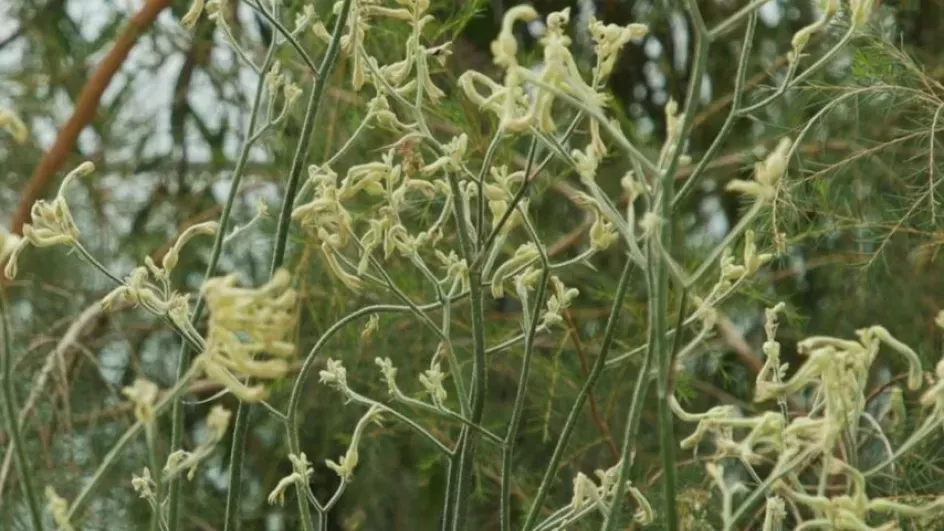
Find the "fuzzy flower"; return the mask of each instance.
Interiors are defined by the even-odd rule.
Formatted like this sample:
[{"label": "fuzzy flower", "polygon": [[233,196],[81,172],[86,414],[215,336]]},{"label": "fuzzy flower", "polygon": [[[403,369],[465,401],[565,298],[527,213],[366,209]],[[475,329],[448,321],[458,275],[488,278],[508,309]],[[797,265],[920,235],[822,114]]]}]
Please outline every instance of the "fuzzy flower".
[{"label": "fuzzy flower", "polygon": [[851,18],[854,25],[861,26],[867,23],[872,13],[875,6],[875,0],[850,0],[849,3],[851,10]]},{"label": "fuzzy flower", "polygon": [[0,227],[0,263],[2,263],[13,251],[18,245],[21,240],[19,236],[8,232],[4,229]]},{"label": "fuzzy flower", "polygon": [[802,28],[794,34],[791,44],[793,49],[789,55],[790,61],[795,61],[799,59],[805,47],[808,43],[812,35],[825,29],[829,24],[832,19],[838,12],[840,5],[839,0],[826,0],[821,18]]},{"label": "fuzzy flower", "polygon": [[788,158],[793,142],[788,138],[782,138],[775,150],[770,153],[764,161],[758,162],[755,166],[754,181],[748,181],[736,179],[730,181],[726,186],[726,190],[736,192],[755,197],[756,200],[768,202],[772,200],[776,192],[776,188],[786,171],[788,164]]},{"label": "fuzzy flower", "polygon": [[319,378],[320,382],[341,391],[347,391],[346,370],[340,360],[334,360],[329,358],[326,363],[326,369],[319,372]]},{"label": "fuzzy flower", "polygon": [[47,502],[47,506],[59,531],[74,531],[75,529],[71,524],[69,520],[69,504],[67,500],[59,495],[53,486],[47,485],[45,489],[45,494]]},{"label": "fuzzy flower", "polygon": [[443,384],[447,375],[441,371],[439,363],[434,361],[431,365],[429,369],[419,376],[419,380],[429,395],[433,403],[438,407],[443,408],[448,395]]},{"label": "fuzzy flower", "polygon": [[31,222],[23,225],[23,237],[12,249],[7,251],[9,258],[5,271],[6,277],[11,280],[17,275],[17,262],[19,255],[27,246],[44,247],[59,245],[71,246],[77,244],[80,233],[74,221],[64,193],[71,182],[77,178],[83,177],[91,173],[95,168],[91,162],[84,162],[65,177],[54,200],[50,202],[39,200],[31,208]]},{"label": "fuzzy flower", "polygon": [[380,425],[380,415],[382,408],[376,404],[370,408],[360,420],[356,426],[346,453],[340,457],[338,461],[326,460],[326,465],[331,469],[345,482],[349,482],[353,476],[353,473],[359,461],[359,456],[358,447],[368,423],[373,422]]},{"label": "fuzzy flower", "polygon": [[297,295],[290,285],[292,275],[280,268],[269,282],[258,288],[239,288],[235,275],[209,279],[202,288],[209,311],[208,333],[204,351],[195,361],[211,379],[224,386],[242,400],[253,402],[265,397],[265,389],[259,385],[247,387],[239,378],[256,378],[270,380],[282,378],[288,371],[288,360],[295,355],[295,345],[286,338],[295,330],[296,318],[295,311]]},{"label": "fuzzy flower", "polygon": [[[618,461],[613,467],[606,470],[596,469],[593,474],[598,478],[599,484],[596,483],[582,472],[578,472],[573,482],[573,493],[570,506],[573,511],[579,513],[584,509],[593,506],[605,511],[613,499],[617,485],[618,473],[622,461]],[[645,526],[651,524],[654,519],[654,512],[649,502],[639,489],[635,488],[630,481],[626,483],[629,493],[638,506],[633,519],[639,524]]]},{"label": "fuzzy flower", "polygon": [[156,482],[153,480],[149,469],[145,467],[142,472],[141,476],[133,474],[131,483],[133,489],[142,499],[153,500],[156,495]]},{"label": "fuzzy flower", "polygon": [[470,287],[469,271],[467,261],[459,257],[455,251],[450,251],[448,255],[437,249],[433,252],[437,258],[443,265],[447,275],[443,281],[446,285],[451,287],[450,292],[458,290],[461,293],[467,292]]},{"label": "fuzzy flower", "polygon": [[154,410],[154,406],[157,400],[159,389],[156,384],[148,380],[139,378],[135,380],[134,385],[123,388],[122,394],[128,398],[135,406],[134,410],[136,419],[144,424],[149,424],[155,422]]},{"label": "fuzzy flower", "polygon": [[609,75],[612,71],[619,53],[626,44],[633,40],[640,39],[648,34],[649,30],[647,25],[635,23],[624,27],[613,24],[606,24],[592,17],[589,26],[589,32],[595,44],[595,54],[597,58],[597,62],[594,72],[596,79],[602,79]]},{"label": "fuzzy flower", "polygon": [[219,223],[215,221],[210,221],[192,225],[185,230],[175,242],[171,248],[165,255],[162,260],[162,266],[166,274],[174,269],[179,259],[179,254],[183,246],[191,239],[199,235],[215,235],[219,229]]},{"label": "fuzzy flower", "polygon": [[552,276],[550,280],[553,288],[553,292],[548,298],[546,310],[542,318],[542,325],[547,328],[561,324],[563,321],[562,313],[570,306],[572,301],[579,295],[579,290],[575,288],[567,288],[557,276]]},{"label": "fuzzy flower", "polygon": [[289,459],[293,466],[293,472],[280,480],[276,487],[272,490],[267,499],[270,506],[275,504],[284,505],[284,494],[288,487],[294,485],[297,491],[302,492],[313,472],[313,471],[305,453],[297,454],[289,454]]},{"label": "fuzzy flower", "polygon": [[0,129],[5,129],[10,132],[14,139],[19,144],[23,144],[27,141],[29,133],[26,125],[16,114],[9,110],[0,107]]},{"label": "fuzzy flower", "polygon": [[204,0],[193,0],[191,6],[185,15],[181,18],[180,23],[185,29],[193,29],[196,23],[203,11],[204,7]]},{"label": "fuzzy flower", "polygon": [[497,299],[504,296],[504,284],[508,279],[512,278],[532,263],[539,258],[540,254],[535,244],[530,242],[520,246],[511,258],[496,268],[493,274],[491,282],[491,292],[493,297]]},{"label": "fuzzy flower", "polygon": [[495,64],[507,68],[517,65],[516,55],[518,50],[518,43],[513,32],[514,24],[519,21],[526,22],[532,22],[538,18],[538,13],[532,6],[525,4],[521,4],[508,9],[503,16],[502,23],[499,33],[496,39],[491,43],[490,48],[493,55]]},{"label": "fuzzy flower", "polygon": [[192,480],[195,475],[197,466],[212,454],[218,444],[223,438],[227,432],[231,417],[231,411],[217,405],[212,408],[205,421],[207,434],[203,441],[191,452],[179,450],[171,454],[168,458],[163,471],[166,480],[174,477],[183,471],[187,469],[187,479]]},{"label": "fuzzy flower", "polygon": [[444,154],[436,160],[420,169],[420,172],[427,175],[436,173],[441,171],[456,172],[461,171],[468,147],[468,137],[464,132],[458,136],[452,138],[449,143],[443,146]]}]

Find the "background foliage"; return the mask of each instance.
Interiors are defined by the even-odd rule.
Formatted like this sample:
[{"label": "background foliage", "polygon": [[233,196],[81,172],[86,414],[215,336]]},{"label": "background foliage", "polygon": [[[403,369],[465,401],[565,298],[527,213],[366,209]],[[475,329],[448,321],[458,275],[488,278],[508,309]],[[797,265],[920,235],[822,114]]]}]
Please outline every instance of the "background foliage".
[{"label": "background foliage", "polygon": [[[858,37],[823,74],[735,128],[701,186],[687,197],[676,240],[692,261],[737,222],[742,204],[722,187],[729,178],[749,178],[754,163],[781,138],[811,124],[801,143],[795,187],[757,231],[771,248],[774,227],[789,234],[788,252],[726,306],[718,331],[678,386],[687,408],[700,411],[722,402],[750,408],[751,387],[760,363],[763,309],[773,301],[788,301],[791,318],[779,329],[787,362],[797,363],[790,341],[820,332],[850,338],[856,329],[879,322],[918,351],[931,367],[942,349],[932,324],[944,287],[938,250],[944,243],[940,182],[944,99],[944,7],[934,0],[884,1],[873,18],[870,34]],[[0,141],[0,212],[16,230],[24,198],[51,196],[65,170],[90,159],[100,170],[70,197],[86,243],[112,270],[127,271],[147,255],[160,257],[183,227],[218,216],[243,130],[254,80],[206,18],[190,33],[177,23],[190,4],[185,1],[95,1],[7,2],[0,12],[0,106],[16,109],[32,130],[26,146]],[[38,484],[53,483],[64,497],[74,493],[133,417],[118,391],[142,374],[166,387],[174,381],[178,339],[144,313],[92,314],[78,329],[75,345],[56,348],[70,326],[110,288],[96,272],[54,249],[26,253],[18,280],[10,284],[20,406],[38,392],[24,429]],[[515,468],[515,492],[533,492],[573,397],[595,356],[619,270],[602,255],[591,268],[571,269],[563,280],[582,292],[566,319],[567,331],[542,338]],[[625,130],[652,154],[661,146],[664,101],[682,98],[691,54],[686,18],[674,1],[586,0],[575,2],[573,20],[586,20],[591,11],[607,23],[647,22],[655,33],[625,51],[610,83]],[[422,440],[391,422],[368,433],[357,475],[333,521],[337,529],[434,529],[446,477]],[[405,374],[420,371],[439,340],[410,319],[385,316],[369,341],[353,327],[333,340],[328,355],[344,360],[355,388],[376,398],[386,393],[372,359],[390,355]],[[636,365],[632,358],[606,371],[580,424],[552,497],[569,499],[568,476],[608,465],[615,456]],[[246,456],[244,529],[295,529],[295,513],[265,504],[265,495],[290,469],[279,427],[260,413],[254,418]],[[447,88],[470,66],[493,74],[487,45],[497,33],[496,14],[510,6],[498,0],[434,1],[438,40],[456,37],[455,52],[436,81]],[[304,352],[338,316],[374,300],[353,296],[326,272],[315,248],[300,233],[291,235],[291,260],[305,305],[298,339]],[[343,407],[336,392],[311,384],[304,403],[303,447],[316,465],[313,491],[329,496],[336,480],[320,463],[343,453],[360,409]],[[561,259],[580,254],[589,225],[573,202],[575,176],[551,165],[535,191],[535,220],[552,239],[551,251]],[[300,108],[254,151],[236,212],[238,224],[250,220],[260,199],[276,207],[300,126]],[[774,88],[793,33],[813,19],[813,7],[806,1],[771,0],[763,9],[748,82],[756,89]],[[131,475],[145,459],[143,446],[127,454],[91,507],[84,529],[144,529],[148,507],[128,488]],[[723,123],[731,95],[741,31],[733,29],[728,50],[712,55],[689,151],[696,161]],[[311,146],[312,161],[338,149],[360,121],[364,103],[351,91],[343,62],[329,87],[327,107]],[[221,449],[185,488],[185,528],[216,529],[224,508],[227,454]],[[905,458],[900,477],[874,486],[880,492],[940,493],[944,484],[942,445],[929,443]],[[222,267],[258,284],[265,280],[274,221],[265,221],[240,236],[223,256]],[[499,456],[485,444],[473,494],[478,529],[496,528]],[[504,422],[513,400],[519,361],[513,349],[490,359],[490,418]],[[641,277],[632,285],[617,342],[621,353],[645,342],[646,307]],[[461,98],[448,98],[432,119],[442,133],[484,130],[485,118]],[[659,449],[654,430],[643,429],[634,477],[658,506]],[[7,451],[0,478],[0,528],[28,529]],[[693,520],[702,520],[709,487],[701,467],[688,460],[679,473],[686,488],[679,501]],[[218,391],[210,382],[196,382],[188,399],[188,438],[199,438],[209,399]],[[176,271],[176,282],[199,286],[210,243],[195,241]],[[237,35],[252,50],[262,50],[270,34],[245,5],[237,7]],[[496,340],[517,332],[515,302],[501,300],[488,312],[489,337]],[[133,22],[150,8],[154,15],[109,79],[99,76]],[[903,367],[885,363],[873,374],[876,412],[881,410],[884,385],[903,378]],[[345,156],[344,165],[379,155],[384,139],[369,137]],[[711,0],[702,7],[709,26],[740,7],[743,2]],[[406,30],[393,27],[373,33],[374,44],[402,47]],[[625,167],[608,165],[600,184],[615,193]],[[285,49],[286,68],[305,89],[312,82]],[[395,279],[410,295],[423,296],[419,279],[405,273]],[[567,1],[534,1],[542,14],[567,6]],[[490,138],[470,133],[470,147],[484,153]],[[840,36],[838,28],[811,46],[828,46]],[[657,425],[653,407],[644,410],[643,427]],[[466,333],[470,325],[460,311],[452,327]],[[520,36],[534,48],[534,28],[521,28]],[[916,396],[906,396],[911,419],[917,417]],[[288,12],[300,11],[301,0],[285,0]],[[45,387],[34,380],[41,372],[49,373]]]}]

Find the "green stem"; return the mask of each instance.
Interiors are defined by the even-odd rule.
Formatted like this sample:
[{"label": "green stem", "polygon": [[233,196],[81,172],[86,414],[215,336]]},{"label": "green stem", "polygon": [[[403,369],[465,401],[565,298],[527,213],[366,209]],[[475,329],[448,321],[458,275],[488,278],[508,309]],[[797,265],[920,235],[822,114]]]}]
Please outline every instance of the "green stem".
[{"label": "green stem", "polygon": [[[73,521],[83,512],[89,502],[90,495],[101,483],[108,472],[122,454],[125,448],[138,434],[145,427],[144,423],[138,421],[125,432],[108,452],[91,478],[85,484],[83,488],[73,501],[70,507],[68,517]],[[181,378],[180,377],[175,385],[153,408],[155,418],[159,417],[171,404],[176,402],[184,393],[195,374],[195,370],[189,369]]]},{"label": "green stem", "polygon": [[84,259],[101,272],[108,278],[116,284],[120,286],[125,284],[122,280],[110,271],[100,262],[79,242],[75,242],[73,247],[80,255]]},{"label": "green stem", "polygon": [[568,103],[599,122],[602,128],[609,134],[611,138],[628,157],[641,165],[645,171],[655,175],[659,173],[657,166],[636,147],[629,140],[604,114],[600,108],[590,105],[586,102],[575,97],[558,87],[545,81],[531,71],[521,67],[517,67],[520,73],[525,80],[544,90],[552,93],[559,99]]},{"label": "green stem", "polygon": [[[469,271],[473,342],[473,376],[469,419],[472,424],[481,424],[484,412],[484,401],[487,384],[486,357],[486,348],[484,330],[484,292],[482,288],[482,263],[475,260],[475,251],[473,239],[465,222],[468,216],[456,176],[451,173],[448,177],[453,194],[456,199],[455,214],[459,237],[466,263],[470,264]],[[464,426],[461,433],[457,456],[459,468],[453,488],[455,492],[453,530],[459,530],[465,527],[468,494],[464,492],[471,475],[477,446],[478,434]],[[476,230],[480,233],[484,231],[484,227],[479,226]],[[483,201],[481,195],[478,200]]]},{"label": "green stem", "polygon": [[[504,133],[503,129],[499,129],[494,135],[487,149],[477,180],[477,213],[476,224],[479,238],[486,238],[485,219],[486,202],[484,194],[484,184],[492,166],[493,160],[504,137]],[[522,190],[526,189],[527,179],[528,176],[526,172],[525,177],[526,181],[523,183]],[[481,246],[483,242],[479,241],[476,246]],[[513,206],[507,209],[510,211],[514,209]],[[469,256],[465,259],[469,260]]]},{"label": "green stem", "polygon": [[[626,485],[635,454],[635,443],[638,432],[642,409],[649,386],[651,367],[658,354],[657,349],[661,342],[652,333],[654,316],[650,308],[650,329],[649,345],[641,366],[638,371],[626,420],[623,441],[620,453],[621,457],[612,502],[606,515],[602,529],[609,531],[615,530],[619,517],[619,511],[622,505]],[[654,283],[658,281],[657,272],[647,269],[647,283],[651,290]]]},{"label": "green stem", "polygon": [[447,298],[437,284],[437,294],[444,310],[443,328],[438,327],[409,297],[403,290],[399,288],[381,264],[371,257],[371,262],[383,278],[387,287],[407,306],[411,309],[418,319],[432,330],[446,346],[446,355],[460,404],[460,410],[463,416],[467,416],[470,412],[469,399],[466,395],[464,379],[461,374],[459,363],[449,338],[449,324],[448,317],[451,310]]},{"label": "green stem", "polygon": [[757,9],[751,11],[739,58],[733,93],[731,108],[719,132],[694,169],[686,182],[678,192],[673,200],[673,206],[677,206],[697,184],[711,161],[726,139],[738,114],[743,97],[743,88],[758,18]]},{"label": "green stem", "polygon": [[[352,4],[352,0],[344,0],[337,18],[330,43],[318,71],[321,75],[317,78],[308,103],[299,140],[292,162],[287,187],[279,217],[270,272],[271,279],[284,262],[288,234],[295,197],[298,190],[301,173],[307,157],[312,137],[313,127],[317,120],[326,87],[340,53],[340,41]],[[245,453],[245,445],[249,429],[248,417],[252,406],[240,402],[235,417],[229,472],[229,483],[224,530],[238,530],[238,508],[242,486],[242,470]],[[314,527],[308,502],[303,496],[298,496],[302,527],[306,531],[312,531]]]},{"label": "green stem", "polygon": [[[452,522],[451,516],[455,505],[455,490],[453,487],[456,481],[456,477],[458,470],[458,455],[454,453],[446,463],[447,470],[444,501],[441,522],[440,531],[450,531]],[[467,431],[464,427],[460,435],[460,441]]]},{"label": "green stem", "polygon": [[[274,39],[267,52],[257,85],[246,131],[244,133],[244,142],[232,173],[232,181],[228,195],[220,216],[218,229],[204,276],[204,281],[215,274],[223,248],[233,207],[240,188],[244,170],[249,154],[262,100],[262,96],[266,86],[265,75],[274,61],[276,47]],[[176,531],[179,527],[181,483],[179,476],[169,479],[168,486],[169,497],[168,504],[168,531]],[[184,405],[179,398],[174,400],[172,408],[170,453],[182,448],[184,433]],[[179,382],[191,366],[192,351],[185,340],[181,346],[178,356],[177,381]],[[205,300],[200,295],[192,312],[191,323],[195,324],[203,314]]]},{"label": "green stem", "polygon": [[148,460],[154,482],[156,486],[155,491],[155,497],[158,502],[155,507],[150,526],[151,531],[159,531],[161,528],[161,506],[160,501],[163,497],[164,487],[161,471],[159,450],[157,446],[157,438],[156,427],[154,423],[149,423],[145,428],[145,435],[148,454]]},{"label": "green stem", "polygon": [[[348,389],[344,396],[354,402],[369,407],[376,406],[382,411],[391,415],[411,428],[416,432],[427,439],[443,453],[449,457],[453,454],[452,450],[416,422],[409,417],[387,405],[371,399],[352,390]],[[324,505],[325,511],[335,504],[330,501]]]},{"label": "green stem", "polygon": [[[542,165],[532,172],[532,168],[537,154],[537,137],[532,137],[529,147],[526,163],[524,170],[524,181],[510,202],[506,210],[486,239],[484,245],[482,246],[477,260],[482,260],[485,256],[490,254],[490,250],[506,224],[529,189],[532,178],[532,173],[536,175],[551,158],[550,156],[546,158]],[[485,271],[488,271],[489,267],[485,267]],[[576,121],[571,125],[576,126]]]},{"label": "green stem", "polygon": [[249,5],[255,9],[271,24],[276,28],[299,55],[314,76],[318,76],[320,71],[311,58],[290,31],[271,13],[262,5],[262,2],[249,2]]},{"label": "green stem", "polygon": [[[292,388],[286,413],[286,424],[289,453],[297,455],[301,453],[299,436],[298,411],[301,401],[302,392],[308,374],[311,370],[318,355],[330,339],[344,327],[358,319],[381,313],[409,313],[413,311],[409,306],[391,305],[373,305],[356,310],[333,324],[322,335],[306,356],[295,380]],[[311,522],[311,514],[305,496],[297,495],[300,511],[304,519],[306,515],[310,526]],[[443,303],[435,303],[419,307],[424,310],[439,307]]]},{"label": "green stem", "polygon": [[0,353],[0,386],[3,394],[2,407],[7,431],[10,435],[11,447],[9,451],[13,452],[15,466],[27,504],[33,528],[40,531],[44,530],[41,507],[35,492],[29,461],[25,449],[16,413],[17,407],[12,373],[13,357],[13,350],[11,334],[11,329],[8,318],[8,304],[2,288],[0,288],[0,326],[3,338],[2,349]]},{"label": "green stem", "polygon": [[786,463],[780,464],[765,479],[741,504],[728,521],[724,523],[723,531],[733,531],[737,522],[746,515],[775,482],[782,477],[796,470],[807,459],[818,452],[814,449],[808,449]]},{"label": "green stem", "polygon": [[[542,273],[538,282],[537,296],[532,309],[525,338],[521,372],[511,417],[502,450],[500,485],[501,492],[500,505],[501,531],[511,531],[511,499],[510,495],[511,473],[515,446],[518,436],[528,383],[534,346],[534,339],[541,320],[541,311],[544,306],[550,272],[550,266],[546,251],[529,220],[525,219],[524,224],[539,251],[542,264]],[[527,309],[525,309],[525,319],[527,319]]]},{"label": "green stem", "polygon": [[749,4],[745,6],[737,12],[717,25],[708,32],[708,36],[711,41],[714,41],[731,29],[742,19],[746,16],[755,14],[760,7],[770,0],[752,0]]},{"label": "green stem", "polygon": [[585,382],[572,405],[564,426],[547,467],[543,478],[521,530],[528,531],[534,527],[541,508],[559,468],[565,450],[586,402],[602,372],[608,355],[614,341],[622,310],[623,301],[627,292],[632,270],[632,261],[627,260],[620,278],[613,300],[609,318],[607,322],[599,354],[596,359]]},{"label": "green stem", "polygon": [[855,33],[856,27],[852,25],[838,42],[813,64],[798,76],[793,77],[798,67],[798,61],[796,60],[792,63],[788,69],[788,75],[784,77],[784,81],[773,94],[762,100],[748,107],[739,110],[738,115],[741,116],[747,115],[768,105],[782,96],[788,89],[793,87],[804,81],[826,66],[833,57],[847,44],[851,41]]}]

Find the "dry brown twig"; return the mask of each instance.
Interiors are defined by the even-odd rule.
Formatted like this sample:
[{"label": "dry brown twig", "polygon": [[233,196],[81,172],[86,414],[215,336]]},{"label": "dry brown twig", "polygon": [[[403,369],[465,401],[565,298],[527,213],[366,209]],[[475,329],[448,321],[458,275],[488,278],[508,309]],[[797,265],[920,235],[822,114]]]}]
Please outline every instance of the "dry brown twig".
[{"label": "dry brown twig", "polygon": [[[54,349],[47,355],[46,359],[31,388],[29,397],[17,417],[17,421],[22,427],[31,413],[35,408],[44,392],[50,376],[57,367],[65,372],[66,356],[80,340],[80,336],[88,330],[89,326],[102,312],[100,302],[96,300],[74,320]],[[3,500],[3,492],[11,465],[13,451],[7,451],[4,461],[0,469],[0,500]],[[12,449],[12,441],[9,448]]]}]

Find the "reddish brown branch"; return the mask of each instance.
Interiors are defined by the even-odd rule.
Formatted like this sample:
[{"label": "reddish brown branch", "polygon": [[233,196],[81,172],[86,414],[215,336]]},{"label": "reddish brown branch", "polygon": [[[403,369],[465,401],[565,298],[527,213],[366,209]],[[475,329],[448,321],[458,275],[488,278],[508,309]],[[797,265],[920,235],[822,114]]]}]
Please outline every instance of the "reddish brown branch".
[{"label": "reddish brown branch", "polygon": [[160,12],[170,4],[172,0],[149,0],[128,22],[115,41],[111,49],[99,64],[83,88],[76,102],[74,112],[60,130],[54,144],[43,156],[22,193],[20,200],[11,222],[11,232],[21,235],[23,224],[28,221],[32,206],[48,189],[53,176],[63,165],[74,149],[80,133],[96,117],[102,95],[121,66],[139,37],[153,24]]},{"label": "reddish brown branch", "polygon": [[[592,390],[589,395],[592,420],[598,428],[614,459],[619,458],[620,453],[612,437],[608,424],[601,416],[599,412],[597,401]],[[579,330],[574,320],[569,311],[565,309],[563,316],[569,329],[569,335],[578,354],[584,374],[589,375],[589,365],[585,355],[583,347],[579,337]]]}]

